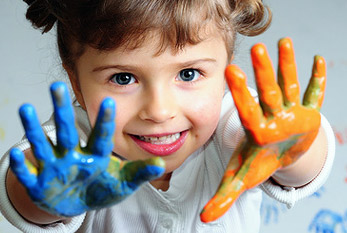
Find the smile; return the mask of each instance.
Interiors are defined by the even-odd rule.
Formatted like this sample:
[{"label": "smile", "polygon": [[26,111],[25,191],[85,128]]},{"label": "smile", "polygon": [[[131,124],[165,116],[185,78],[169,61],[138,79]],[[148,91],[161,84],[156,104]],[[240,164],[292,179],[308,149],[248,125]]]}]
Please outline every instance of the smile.
[{"label": "smile", "polygon": [[168,136],[154,137],[140,136],[138,137],[140,140],[154,144],[161,145],[165,144],[169,144],[173,143],[179,139],[181,135],[180,133],[174,133],[176,134],[166,135]]},{"label": "smile", "polygon": [[175,152],[180,149],[183,145],[187,137],[188,133],[187,129],[186,131],[181,132],[162,136],[146,136],[134,135],[130,135],[131,137],[138,146],[142,149],[156,156],[166,156],[171,154]]}]

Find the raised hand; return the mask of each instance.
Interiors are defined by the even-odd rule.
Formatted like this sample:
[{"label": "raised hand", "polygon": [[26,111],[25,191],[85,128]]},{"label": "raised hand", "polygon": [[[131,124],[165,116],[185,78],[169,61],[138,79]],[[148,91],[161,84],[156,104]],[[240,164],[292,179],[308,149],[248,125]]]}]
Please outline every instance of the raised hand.
[{"label": "raised hand", "polygon": [[55,146],[44,133],[39,123],[33,106],[26,104],[20,108],[20,116],[28,139],[31,145],[31,149],[37,161],[37,167],[25,159],[23,152],[16,148],[10,150],[10,167],[19,180],[24,186],[34,203],[42,209],[52,214],[62,216],[74,216],[90,210],[109,206],[119,202],[134,192],[142,183],[160,176],[164,171],[164,161],[160,158],[154,158],[143,161],[123,161],[111,156],[113,145],[112,139],[115,126],[115,102],[110,98],[106,98],[101,104],[95,126],[91,134],[86,147],[82,148],[79,143],[79,138],[75,123],[73,110],[66,85],[60,81],[51,85],[51,91],[54,107],[57,141]]},{"label": "raised hand", "polygon": [[225,73],[228,84],[234,99],[235,104],[238,110],[239,116],[246,133],[246,139],[232,157],[228,165],[219,187],[215,195],[204,208],[200,217],[203,222],[209,222],[215,220],[223,215],[243,192],[254,187],[268,179],[274,172],[295,162],[303,153],[307,151],[317,135],[320,125],[320,115],[319,111],[323,101],[326,81],[326,69],[323,57],[315,56],[311,79],[304,96],[303,103],[300,105],[300,94],[292,42],[288,37],[279,41],[278,83],[276,83],[276,76],[271,61],[263,44],[257,44],[252,47],[251,54],[259,97],[259,103],[256,102],[247,89],[246,78],[245,74],[235,65],[228,66]]}]

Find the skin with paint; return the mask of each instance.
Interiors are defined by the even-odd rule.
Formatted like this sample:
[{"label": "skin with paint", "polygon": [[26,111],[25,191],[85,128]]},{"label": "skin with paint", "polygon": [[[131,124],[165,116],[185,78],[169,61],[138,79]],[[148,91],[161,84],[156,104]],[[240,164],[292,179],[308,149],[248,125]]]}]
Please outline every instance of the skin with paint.
[{"label": "skin with paint", "polygon": [[[157,189],[167,190],[172,172],[176,169],[195,151],[206,143],[217,127],[225,86],[224,73],[229,84],[234,81],[236,85],[230,85],[237,106],[249,140],[238,151],[241,155],[233,157],[225,174],[228,179],[224,178],[218,196],[231,196],[233,201],[245,190],[264,180],[272,174],[270,170],[283,162],[283,166],[295,161],[293,153],[289,153],[289,146],[301,148],[305,145],[309,146],[309,141],[297,140],[302,136],[280,131],[286,127],[278,127],[281,137],[262,136],[264,144],[257,144],[250,136],[252,132],[248,125],[248,115],[240,110],[258,111],[245,88],[244,75],[234,66],[228,67],[225,72],[229,57],[221,35],[213,30],[208,32],[206,39],[195,45],[187,45],[180,51],[175,53],[169,47],[160,54],[156,53],[158,47],[155,39],[161,37],[156,34],[144,41],[141,47],[129,51],[122,47],[102,52],[87,46],[84,52],[76,62],[76,66],[79,76],[67,69],[77,100],[86,111],[91,122],[115,121],[118,129],[112,134],[111,127],[96,123],[88,147],[83,149],[79,148],[78,141],[66,143],[62,141],[71,141],[66,132],[67,125],[74,125],[73,121],[57,120],[57,146],[52,146],[43,135],[32,137],[40,143],[31,142],[33,151],[39,163],[36,175],[32,175],[19,152],[15,150],[11,153],[11,168],[26,188],[37,205],[46,211],[57,215],[70,216],[92,209],[105,207],[118,202],[132,191],[119,189],[118,182],[124,178],[132,189],[136,178],[149,173],[151,183]],[[219,200],[217,204],[213,198],[211,208],[205,210],[202,216],[202,221],[210,221],[222,215],[232,204],[230,198]],[[130,161],[149,159],[141,168],[131,164],[129,171],[123,176],[119,174],[124,165],[119,165],[119,160],[109,159],[108,165],[103,158],[108,157],[111,151]],[[99,108],[102,116],[113,111],[103,111],[103,100],[109,96],[117,102],[117,117],[98,117]],[[91,148],[99,148],[97,142],[103,136],[105,131],[109,141],[112,137],[115,144],[108,152],[94,153]],[[263,156],[270,151],[270,156],[266,156],[272,168],[260,175],[256,174],[263,164],[257,160],[257,154]],[[30,139],[30,128],[40,128],[36,120],[30,116],[28,121],[22,121]],[[283,113],[264,118],[264,126],[270,118],[282,125],[292,122],[284,121]],[[80,190],[73,189],[70,196],[54,187],[65,187],[67,191],[76,182],[82,186]],[[74,203],[78,210],[69,212],[62,210],[69,202]],[[54,152],[46,158],[40,151],[51,146]],[[83,154],[91,155],[93,166],[89,165]],[[257,134],[268,132],[260,128],[253,131]],[[211,210],[213,217],[204,218]],[[288,107],[288,114],[297,113]],[[52,198],[56,196],[61,197],[60,202]],[[100,198],[97,190],[104,190]],[[165,172],[161,175],[164,160]],[[266,61],[266,59],[259,55],[260,61]],[[249,104],[243,108],[240,102]],[[54,113],[59,116],[59,107]],[[286,151],[283,156],[276,153]],[[38,195],[32,190],[40,190]],[[152,159],[157,155],[161,159]],[[270,69],[265,64],[265,70]],[[232,179],[234,173],[237,179]]]},{"label": "skin with paint", "polygon": [[[180,53],[175,53],[168,47],[161,55],[156,55],[159,41],[153,44],[153,38],[161,38],[157,34],[149,39],[138,49],[129,51],[119,48],[112,51],[100,53],[101,52],[88,46],[83,55],[77,60],[78,78],[69,73],[77,100],[86,111],[91,122],[102,122],[103,117],[98,117],[98,110],[108,96],[116,100],[118,113],[114,120],[112,114],[106,118],[109,125],[102,128],[95,124],[94,134],[100,137],[107,131],[107,139],[96,141],[92,135],[89,144],[99,148],[112,138],[114,144],[101,156],[92,156],[93,160],[90,164],[81,162],[79,158],[84,159],[83,154],[94,155],[89,146],[81,150],[78,145],[70,146],[71,150],[65,150],[65,141],[71,141],[64,127],[73,132],[73,120],[68,121],[65,116],[56,120],[58,141],[56,146],[52,146],[43,135],[31,137],[31,132],[27,129],[27,135],[31,142],[35,156],[40,165],[37,176],[31,175],[24,165],[23,156],[17,156],[18,150],[11,152],[11,169],[27,189],[29,194],[36,204],[47,212],[62,216],[71,216],[96,207],[100,208],[119,202],[132,191],[119,189],[117,177],[130,179],[151,180],[151,184],[158,189],[167,190],[172,171],[178,168],[190,155],[207,141],[217,126],[225,86],[224,71],[227,64],[227,54],[223,39],[218,32],[213,31],[205,41],[193,46],[186,46]],[[131,169],[122,176],[108,171],[114,166],[119,173],[118,167],[124,167],[111,159],[107,169],[104,157],[108,157],[111,150],[128,161],[145,160],[146,169]],[[81,187],[76,194],[70,196],[56,188],[63,186],[67,189],[76,183]],[[22,122],[25,128],[41,128],[34,117]],[[60,160],[51,155],[46,159],[40,154],[40,150],[53,150],[49,147],[53,147],[54,152]],[[68,212],[62,208],[69,202],[76,203]],[[111,117],[117,126],[115,132],[111,134]],[[95,191],[110,186],[114,188],[101,193]],[[55,196],[61,197],[61,206],[56,206]],[[72,167],[67,175],[59,174],[65,172],[67,167]],[[53,159],[57,161],[48,164],[44,161]],[[163,164],[165,162],[165,173],[161,176]],[[130,188],[135,187],[134,182],[128,182]],[[33,181],[27,181],[25,177],[33,177]],[[30,184],[43,183],[43,187]],[[88,201],[88,205],[81,205],[82,201]],[[60,107],[54,113],[59,116]],[[53,102],[57,102],[55,98],[56,94],[53,94]],[[39,190],[40,196],[35,193]],[[55,177],[65,178],[60,180]],[[109,200],[105,204],[103,200]],[[144,176],[147,172],[149,177]]]},{"label": "skin with paint", "polygon": [[115,126],[115,102],[108,97],[102,101],[94,129],[91,134],[87,146],[83,148],[79,145],[78,133],[75,127],[73,109],[69,97],[67,87],[64,83],[58,82],[51,85],[51,90],[55,113],[55,119],[57,130],[57,144],[55,145],[47,138],[40,126],[33,106],[26,104],[20,108],[20,116],[32,149],[38,163],[38,168],[25,159],[23,152],[15,148],[10,151],[10,167],[20,181],[26,188],[30,197],[38,207],[52,214],[60,216],[75,216],[90,210],[109,206],[122,200],[131,194],[144,182],[159,177],[164,171],[164,161],[160,158],[154,158],[144,161],[124,162],[115,157],[111,157],[113,143],[112,139]]},{"label": "skin with paint", "polygon": [[246,139],[232,157],[228,165],[220,185],[215,195],[205,206],[200,217],[203,222],[213,221],[222,216],[243,192],[256,186],[266,180],[279,169],[287,167],[297,161],[303,153],[307,151],[316,137],[320,126],[320,115],[319,111],[323,101],[326,81],[326,69],[323,57],[315,56],[311,79],[304,96],[303,103],[300,105],[299,90],[292,41],[288,38],[283,38],[279,43],[278,83],[276,83],[274,70],[264,44],[257,44],[252,48],[251,53],[259,97],[259,103],[256,102],[249,92],[246,85],[246,76],[237,66],[233,65],[228,66],[225,72],[226,78],[237,108],[239,116],[246,133]]}]

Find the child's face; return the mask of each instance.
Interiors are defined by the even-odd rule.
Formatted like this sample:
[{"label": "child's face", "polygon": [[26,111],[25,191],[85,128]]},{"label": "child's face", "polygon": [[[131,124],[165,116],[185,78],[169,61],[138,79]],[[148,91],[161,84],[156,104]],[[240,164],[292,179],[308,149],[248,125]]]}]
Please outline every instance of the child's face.
[{"label": "child's face", "polygon": [[91,122],[94,124],[101,101],[107,96],[113,97],[117,104],[116,127],[114,138],[114,152],[129,160],[144,159],[155,156],[160,156],[166,161],[166,172],[169,173],[178,168],[186,158],[205,143],[213,133],[219,120],[221,104],[224,92],[224,70],[227,64],[227,52],[223,38],[216,33],[210,35],[207,39],[196,45],[188,45],[181,51],[175,54],[169,47],[162,53],[158,55],[158,41],[154,38],[146,40],[140,48],[133,50],[127,50],[120,48],[104,53],[87,46],[85,53],[76,61],[79,85],[75,80],[71,79],[77,99],[82,106],[87,112]]}]

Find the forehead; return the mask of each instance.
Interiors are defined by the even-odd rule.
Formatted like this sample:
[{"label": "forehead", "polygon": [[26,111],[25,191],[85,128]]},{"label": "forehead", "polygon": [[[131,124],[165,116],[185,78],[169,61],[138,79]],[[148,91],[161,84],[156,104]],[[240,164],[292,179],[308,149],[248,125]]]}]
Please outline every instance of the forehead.
[{"label": "forehead", "polygon": [[221,46],[225,46],[227,50],[229,42],[226,41],[230,38],[226,37],[224,32],[220,29],[212,22],[200,28],[191,39],[186,41],[182,44],[177,44],[177,41],[171,38],[167,37],[167,34],[160,31],[159,30],[149,31],[141,36],[141,38],[138,37],[131,39],[117,48],[120,51],[131,53],[131,52],[141,50],[145,48],[149,49],[153,52],[153,56],[159,56],[163,51],[169,50],[174,55],[178,54],[187,49],[199,44],[204,43],[210,43],[218,40],[221,42]]},{"label": "forehead", "polygon": [[215,31],[211,31],[205,34],[201,41],[195,44],[186,44],[181,48],[177,48],[172,45],[168,44],[158,52],[161,45],[161,37],[159,32],[154,32],[148,35],[142,43],[135,48],[126,45],[110,50],[98,50],[89,46],[87,46],[83,55],[78,60],[84,62],[97,64],[106,63],[114,63],[129,64],[140,63],[144,64],[149,63],[148,58],[160,64],[167,60],[171,62],[181,62],[211,57],[215,59],[223,59],[227,60],[227,50],[225,42],[221,35]]}]

